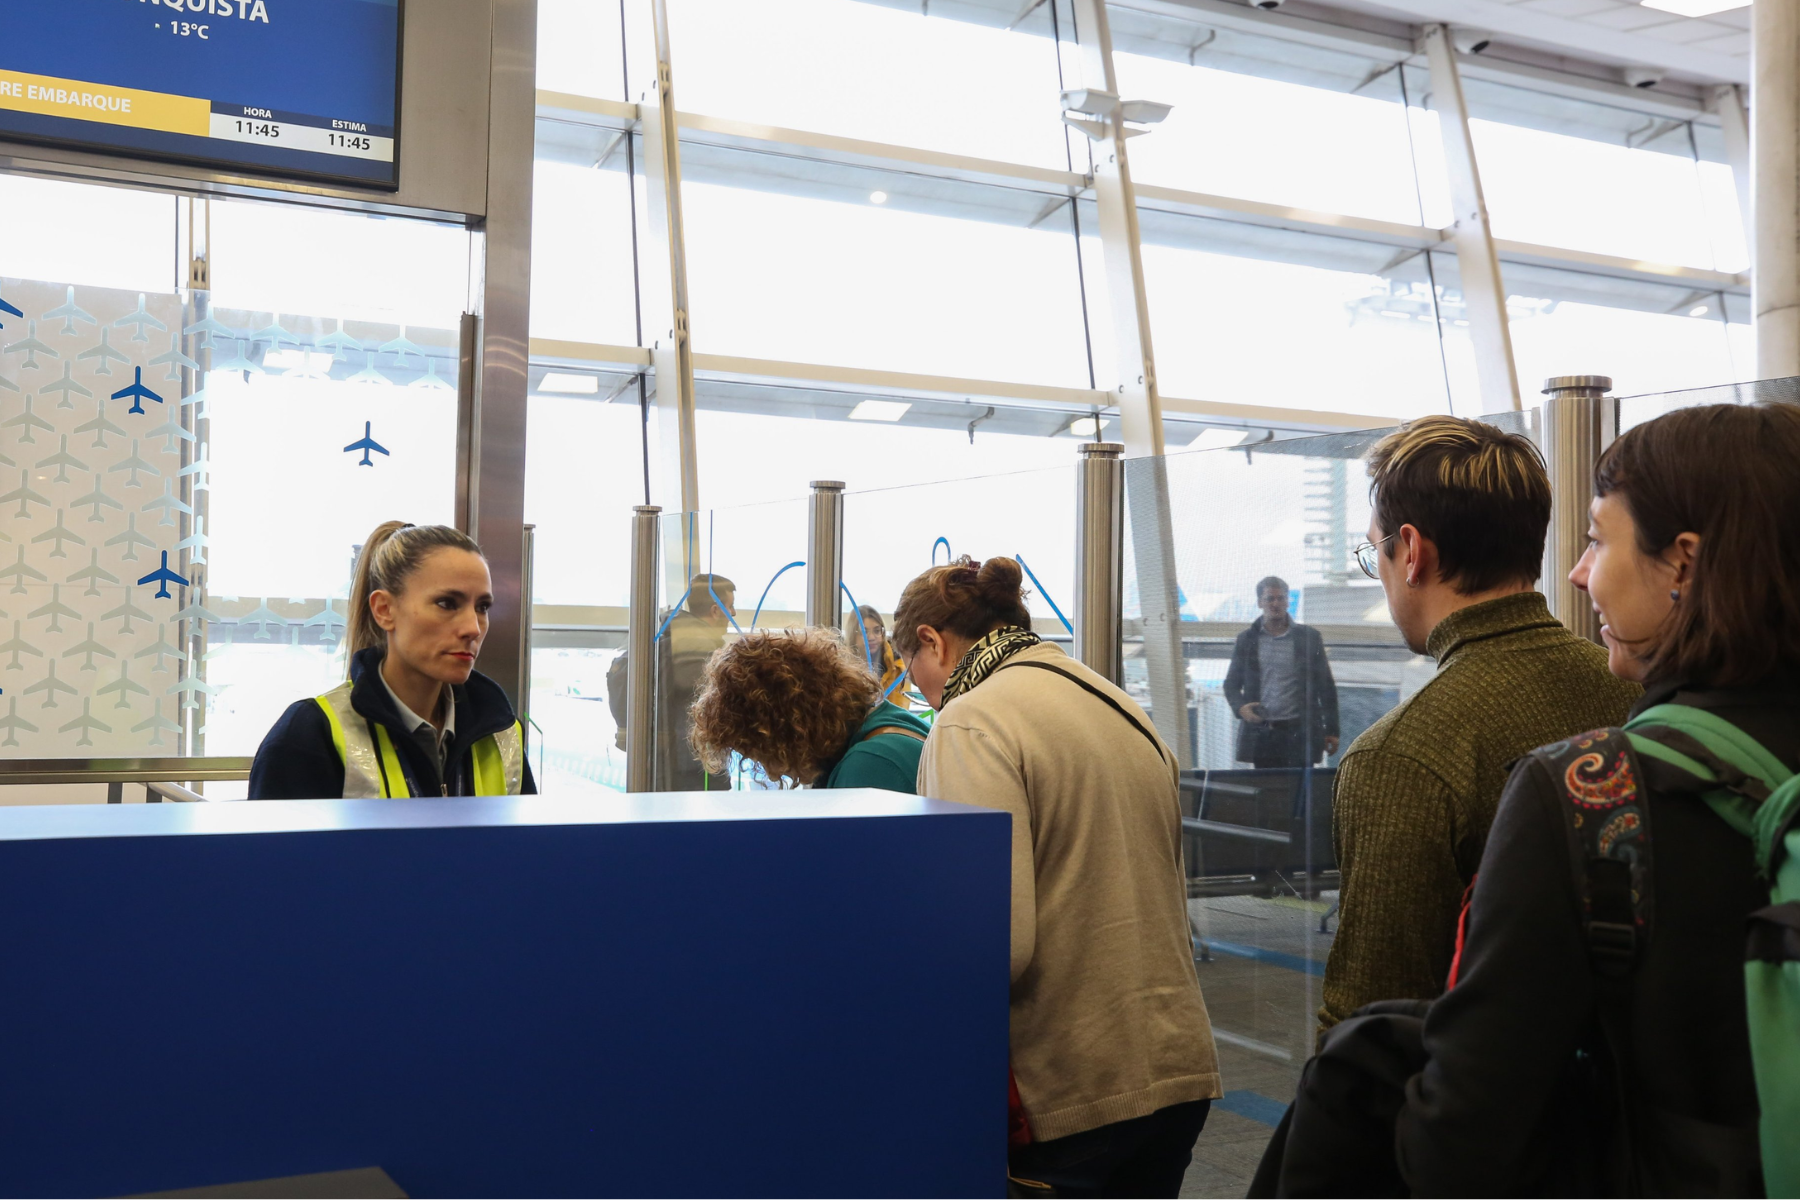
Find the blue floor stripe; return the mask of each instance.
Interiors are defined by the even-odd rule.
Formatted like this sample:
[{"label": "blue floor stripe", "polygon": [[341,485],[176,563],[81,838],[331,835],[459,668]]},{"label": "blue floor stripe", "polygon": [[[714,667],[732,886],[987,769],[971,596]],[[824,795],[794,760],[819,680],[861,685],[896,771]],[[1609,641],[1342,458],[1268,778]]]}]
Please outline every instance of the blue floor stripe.
[{"label": "blue floor stripe", "polygon": [[1208,938],[1204,944],[1214,952],[1242,958],[1246,958],[1322,978],[1325,973],[1325,962],[1283,952]]},{"label": "blue floor stripe", "polygon": [[1233,1090],[1225,1093],[1223,1097],[1213,1101],[1213,1107],[1273,1127],[1278,1125],[1288,1106],[1258,1092],[1247,1090]]}]

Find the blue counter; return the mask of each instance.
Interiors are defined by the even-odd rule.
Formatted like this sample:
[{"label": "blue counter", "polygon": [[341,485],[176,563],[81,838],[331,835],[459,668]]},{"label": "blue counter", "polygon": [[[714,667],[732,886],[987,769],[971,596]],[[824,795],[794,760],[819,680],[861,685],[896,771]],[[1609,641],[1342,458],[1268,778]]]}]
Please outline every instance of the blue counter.
[{"label": "blue counter", "polygon": [[1009,823],[1005,814],[869,791],[628,797],[619,800],[441,799],[0,808],[0,1140],[0,1193],[115,1196],[378,1165],[412,1195],[1003,1195],[1007,1048]]}]

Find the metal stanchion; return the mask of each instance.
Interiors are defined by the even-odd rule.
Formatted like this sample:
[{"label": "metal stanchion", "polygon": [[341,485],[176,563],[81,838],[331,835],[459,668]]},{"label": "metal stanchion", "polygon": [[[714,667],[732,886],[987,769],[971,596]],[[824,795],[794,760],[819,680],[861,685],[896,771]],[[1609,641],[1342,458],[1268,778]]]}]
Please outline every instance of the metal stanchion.
[{"label": "metal stanchion", "polygon": [[660,506],[634,506],[627,657],[627,792],[647,792],[655,790],[655,749],[656,599]]},{"label": "metal stanchion", "polygon": [[1081,662],[1117,685],[1122,679],[1122,582],[1124,491],[1123,445],[1115,443],[1084,443],[1079,446],[1076,482],[1076,584],[1074,600],[1074,655]]},{"label": "metal stanchion", "polygon": [[532,662],[535,524],[527,523],[523,525],[523,540],[521,566],[521,594],[520,635],[519,699],[517,714],[526,744],[530,742],[530,717]]},{"label": "metal stanchion", "polygon": [[841,586],[844,536],[843,495],[845,484],[841,481],[813,481],[808,521],[807,583],[805,617],[807,626],[841,627]]},{"label": "metal stanchion", "polygon": [[1600,455],[1617,435],[1618,414],[1617,401],[1607,395],[1613,381],[1607,376],[1584,375],[1547,378],[1542,390],[1547,399],[1543,407],[1542,436],[1552,495],[1551,519],[1546,540],[1542,588],[1553,614],[1576,634],[1599,643],[1599,621],[1586,594],[1568,582],[1568,577],[1585,548],[1594,469]]}]

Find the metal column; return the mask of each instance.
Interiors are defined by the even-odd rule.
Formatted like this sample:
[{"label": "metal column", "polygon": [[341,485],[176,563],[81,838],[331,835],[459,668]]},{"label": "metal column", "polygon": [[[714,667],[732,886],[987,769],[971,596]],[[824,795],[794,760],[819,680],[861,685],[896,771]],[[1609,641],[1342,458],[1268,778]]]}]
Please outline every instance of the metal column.
[{"label": "metal column", "polygon": [[[1094,190],[1115,339],[1119,377],[1113,387],[1125,452],[1133,457],[1126,486],[1139,594],[1142,603],[1144,647],[1153,722],[1184,767],[1194,764],[1194,751],[1187,718],[1186,666],[1180,638],[1178,592],[1161,408],[1157,385],[1137,209],[1128,156],[1123,110],[1116,107],[1105,119],[1106,137],[1095,142]],[[1074,0],[1081,40],[1083,78],[1087,87],[1117,96],[1118,90],[1105,0]]]},{"label": "metal column", "polygon": [[485,550],[492,573],[495,597],[494,615],[480,668],[502,686],[517,709],[523,701],[522,623],[529,621],[528,602],[521,589],[526,441],[532,198],[535,96],[536,0],[495,0],[493,5],[486,219],[481,224],[482,264],[480,275],[479,364],[463,468],[468,474],[460,517]]},{"label": "metal column", "polygon": [[[639,102],[649,208],[651,238],[660,261],[653,260],[646,278],[647,324],[655,386],[658,437],[665,476],[663,495],[678,489],[680,512],[699,512],[693,371],[677,113],[673,96],[670,38],[667,0],[651,0],[656,58],[656,91]],[[667,292],[654,284],[659,278],[667,280]]]},{"label": "metal column", "polygon": [[1074,655],[1080,661],[1115,684],[1122,684],[1122,587],[1124,487],[1123,445],[1112,443],[1083,443],[1079,448],[1076,482],[1076,569]]},{"label": "metal column", "polygon": [[1453,40],[1447,25],[1427,25],[1423,39],[1429,64],[1433,96],[1443,140],[1454,218],[1450,233],[1456,252],[1484,414],[1520,410],[1521,404],[1505,303],[1506,292],[1487,214]]},{"label": "metal column", "polygon": [[520,624],[520,692],[517,714],[528,745],[531,731],[530,716],[532,652],[534,619],[533,611],[535,543],[535,524],[525,523],[522,530],[521,591],[523,612]]},{"label": "metal column", "polygon": [[1541,586],[1553,614],[1576,634],[1599,643],[1599,621],[1586,594],[1568,582],[1568,577],[1587,546],[1588,506],[1593,493],[1594,469],[1600,455],[1617,435],[1617,401],[1607,395],[1613,381],[1604,375],[1560,376],[1545,380],[1542,428],[1543,444],[1552,494],[1551,518],[1545,544],[1544,573]]},{"label": "metal column", "polygon": [[1757,355],[1756,377],[1764,379],[1800,375],[1800,220],[1795,219],[1800,196],[1800,6],[1797,0],[1764,0],[1752,8],[1752,79],[1750,125],[1754,189],[1752,253],[1752,282]]},{"label": "metal column", "polygon": [[655,790],[655,681],[657,656],[655,647],[658,539],[662,509],[658,506],[635,506],[632,524],[632,557],[630,571],[630,600],[627,645],[627,704],[626,735],[628,792],[647,792]]},{"label": "metal column", "polygon": [[807,582],[805,616],[806,625],[842,628],[841,586],[844,536],[843,493],[845,485],[842,481],[813,481],[808,516]]}]

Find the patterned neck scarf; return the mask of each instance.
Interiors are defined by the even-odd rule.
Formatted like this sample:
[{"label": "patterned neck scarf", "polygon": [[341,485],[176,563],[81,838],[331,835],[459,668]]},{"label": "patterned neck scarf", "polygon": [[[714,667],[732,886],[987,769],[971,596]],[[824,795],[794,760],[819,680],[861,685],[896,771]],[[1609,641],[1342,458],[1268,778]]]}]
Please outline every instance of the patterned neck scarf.
[{"label": "patterned neck scarf", "polygon": [[1013,655],[1041,642],[1039,636],[1025,628],[1017,626],[1002,626],[982,638],[967,651],[951,674],[945,685],[941,707],[980,684]]}]

